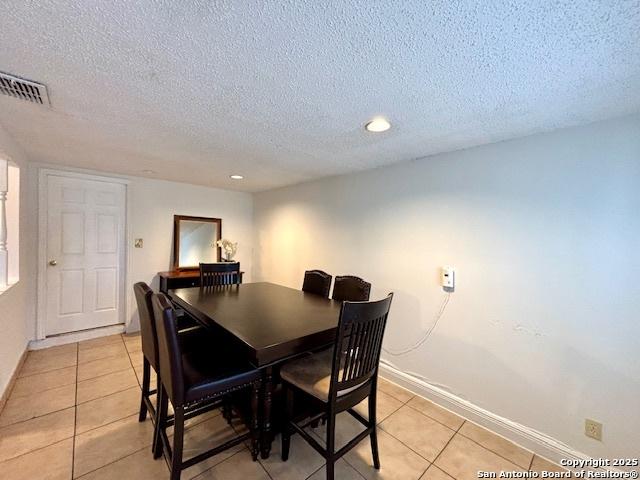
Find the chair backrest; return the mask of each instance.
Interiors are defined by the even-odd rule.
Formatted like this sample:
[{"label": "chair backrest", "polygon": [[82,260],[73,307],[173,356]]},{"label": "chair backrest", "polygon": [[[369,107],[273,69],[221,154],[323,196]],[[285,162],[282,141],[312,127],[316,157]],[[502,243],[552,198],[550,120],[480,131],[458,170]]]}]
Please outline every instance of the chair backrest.
[{"label": "chair backrest", "polygon": [[161,381],[174,407],[183,405],[184,401],[184,376],[182,360],[182,354],[179,341],[176,317],[174,309],[167,297],[163,293],[152,295],[152,302],[155,320],[158,342],[158,356]]},{"label": "chair backrest", "polygon": [[371,302],[344,302],[342,306],[335,345],[329,396],[330,401],[334,401],[341,391],[355,388],[365,383],[377,373],[380,357],[382,343],[388,315],[394,293],[390,293],[385,299]]},{"label": "chair backrest", "polygon": [[353,302],[368,301],[370,296],[371,284],[356,276],[336,276],[332,295],[332,299],[340,301],[351,301]]},{"label": "chair backrest", "polygon": [[211,287],[221,285],[225,285],[240,284],[240,262],[219,262],[217,263],[200,263],[200,283],[201,287]]},{"label": "chair backrest", "polygon": [[321,270],[310,270],[305,272],[302,291],[312,293],[327,298],[329,297],[329,292],[331,285],[332,276]]},{"label": "chair backrest", "polygon": [[137,282],[133,287],[138,309],[141,332],[142,350],[145,357],[156,372],[158,371],[157,336],[153,308],[151,301],[153,292],[149,286],[144,282]]}]

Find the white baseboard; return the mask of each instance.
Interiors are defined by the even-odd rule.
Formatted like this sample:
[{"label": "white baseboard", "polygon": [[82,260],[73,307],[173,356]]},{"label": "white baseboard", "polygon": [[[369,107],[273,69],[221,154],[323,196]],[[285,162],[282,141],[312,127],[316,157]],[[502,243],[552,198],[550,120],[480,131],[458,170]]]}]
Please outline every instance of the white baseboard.
[{"label": "white baseboard", "polygon": [[12,373],[7,384],[4,389],[0,395],[0,415],[12,391],[16,381],[19,373],[26,359],[27,355],[27,348],[25,348],[19,359],[17,364]]},{"label": "white baseboard", "polygon": [[125,330],[125,324],[119,324],[110,326],[75,332],[53,336],[40,340],[33,340],[29,342],[29,350],[35,350],[87,340],[100,337],[123,333]]},{"label": "white baseboard", "polygon": [[473,422],[485,427],[530,451],[555,463],[559,464],[561,459],[574,460],[589,460],[589,456],[575,450],[556,439],[543,434],[533,429],[507,419],[481,408],[442,389],[430,384],[419,378],[401,371],[387,364],[380,363],[380,375],[384,378],[393,382]]}]

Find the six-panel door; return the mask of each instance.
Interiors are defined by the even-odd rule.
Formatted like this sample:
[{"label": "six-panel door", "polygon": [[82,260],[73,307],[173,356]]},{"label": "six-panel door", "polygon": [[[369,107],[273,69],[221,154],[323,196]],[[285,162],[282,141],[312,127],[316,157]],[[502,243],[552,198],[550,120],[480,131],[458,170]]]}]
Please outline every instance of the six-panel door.
[{"label": "six-panel door", "polygon": [[122,323],[120,307],[122,301],[121,282],[123,271],[123,255],[125,228],[125,188],[123,184],[50,175],[48,179],[47,229],[46,336]]}]

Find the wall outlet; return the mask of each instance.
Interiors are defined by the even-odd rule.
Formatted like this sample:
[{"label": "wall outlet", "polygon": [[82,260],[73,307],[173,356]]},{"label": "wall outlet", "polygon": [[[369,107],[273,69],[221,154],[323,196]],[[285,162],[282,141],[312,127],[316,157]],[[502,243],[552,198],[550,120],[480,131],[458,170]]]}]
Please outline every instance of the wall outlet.
[{"label": "wall outlet", "polygon": [[594,420],[590,419],[585,419],[585,435],[598,441],[602,441],[602,428],[603,428],[602,424]]},{"label": "wall outlet", "polygon": [[441,269],[441,274],[440,278],[441,282],[441,286],[448,291],[452,291],[455,287],[455,271],[454,267],[450,266],[443,266]]}]

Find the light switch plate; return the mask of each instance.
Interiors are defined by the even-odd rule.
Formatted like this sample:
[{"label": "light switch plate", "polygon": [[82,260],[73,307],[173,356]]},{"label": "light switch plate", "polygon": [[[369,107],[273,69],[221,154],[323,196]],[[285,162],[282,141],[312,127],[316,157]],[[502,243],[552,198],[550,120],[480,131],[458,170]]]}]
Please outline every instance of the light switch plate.
[{"label": "light switch plate", "polygon": [[585,419],[585,435],[596,440],[602,441],[602,429],[603,427],[601,423],[591,419]]}]

